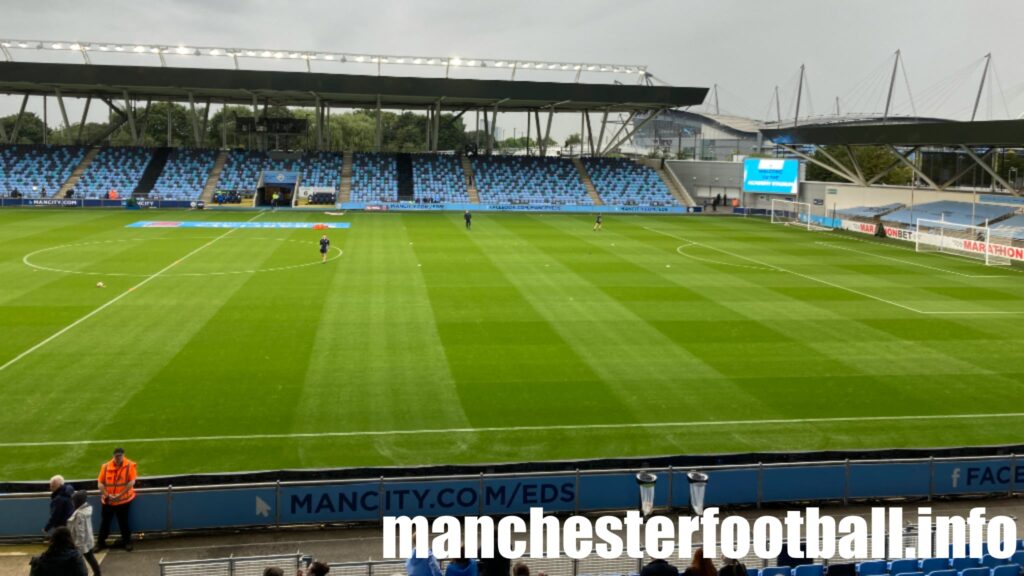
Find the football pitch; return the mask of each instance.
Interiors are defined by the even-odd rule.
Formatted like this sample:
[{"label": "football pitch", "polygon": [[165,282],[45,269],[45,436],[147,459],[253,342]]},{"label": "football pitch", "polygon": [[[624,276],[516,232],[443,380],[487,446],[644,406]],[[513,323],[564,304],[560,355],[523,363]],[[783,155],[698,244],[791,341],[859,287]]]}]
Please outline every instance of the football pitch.
[{"label": "football pitch", "polygon": [[[588,215],[476,215],[468,232],[460,214],[325,214],[288,212],[78,211],[15,209],[0,212],[0,480],[93,477],[114,446],[123,445],[144,475],[295,468],[473,463],[732,452],[982,445],[1024,442],[1024,278],[1019,268],[988,267],[969,259],[913,252],[913,245],[838,232],[811,232],[751,218],[607,216],[599,233]],[[332,242],[328,263],[320,263],[317,229],[130,228],[138,220],[347,222],[351,228],[326,230]]]}]

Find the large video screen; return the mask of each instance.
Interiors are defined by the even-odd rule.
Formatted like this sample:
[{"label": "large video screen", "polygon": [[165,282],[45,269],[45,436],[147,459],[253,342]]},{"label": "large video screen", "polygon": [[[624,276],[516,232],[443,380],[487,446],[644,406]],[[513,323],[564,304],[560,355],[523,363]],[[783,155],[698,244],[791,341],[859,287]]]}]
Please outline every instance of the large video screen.
[{"label": "large video screen", "polygon": [[777,159],[749,158],[744,160],[743,177],[743,191],[749,192],[797,195],[798,191],[799,179],[799,161],[791,159]]}]

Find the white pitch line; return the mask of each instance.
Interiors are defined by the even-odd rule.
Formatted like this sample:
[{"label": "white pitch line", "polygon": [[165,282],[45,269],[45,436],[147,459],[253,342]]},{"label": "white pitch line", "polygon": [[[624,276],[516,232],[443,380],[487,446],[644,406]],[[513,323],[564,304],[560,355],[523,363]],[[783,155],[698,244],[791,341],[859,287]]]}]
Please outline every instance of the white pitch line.
[{"label": "white pitch line", "polygon": [[861,254],[914,266],[926,269],[969,278],[1012,278],[1012,276],[1003,274],[995,275],[973,275],[919,263],[865,251],[839,246],[835,243],[831,242],[819,242],[815,244],[849,252]]},{"label": "white pitch line", "polygon": [[[148,283],[200,251],[232,233],[239,228],[232,228],[223,234],[214,238],[205,244],[197,248],[141,281],[55,333],[21,353],[4,364],[0,368],[0,373],[30,354],[74,328],[120,300],[132,292]],[[247,221],[251,222],[263,213],[259,212]]]},{"label": "white pitch line", "polygon": [[689,239],[645,226],[647,230],[712,250],[796,276],[854,294],[922,315],[1015,315],[1024,314],[1024,311],[982,310],[978,311],[925,311],[847,287],[761,261],[712,246],[693,241]]},{"label": "white pitch line", "polygon": [[794,275],[799,277],[852,293],[897,307],[915,313],[924,314],[921,310],[853,289],[786,269],[784,268],[715,247],[700,243],[675,235],[647,227],[643,227],[647,230],[683,241],[690,242],[693,244],[757,264]]},{"label": "white pitch line", "polygon": [[844,422],[884,422],[962,420],[985,418],[1024,418],[1024,412],[1015,413],[881,416],[781,419],[702,421],[602,424],[494,427],[402,430],[296,433],[235,435],[151,438],[18,442],[0,443],[0,448],[16,448],[89,445],[100,444],[124,444],[265,440],[281,440],[315,438],[379,437],[435,434],[467,434],[602,430],[685,428],[725,426],[755,426],[797,424],[811,425]]}]

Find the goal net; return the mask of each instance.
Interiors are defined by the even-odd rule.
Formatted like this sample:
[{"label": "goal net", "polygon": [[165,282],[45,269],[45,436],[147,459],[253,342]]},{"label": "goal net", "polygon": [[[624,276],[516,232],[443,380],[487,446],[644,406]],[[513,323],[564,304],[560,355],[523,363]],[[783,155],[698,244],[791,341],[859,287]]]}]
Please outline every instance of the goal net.
[{"label": "goal net", "polygon": [[991,228],[938,220],[917,219],[915,230],[915,243],[917,252],[936,252],[969,258],[981,261],[988,265],[1011,265],[1011,260],[1008,256],[1008,249],[1011,245],[1012,236]]},{"label": "goal net", "polygon": [[829,228],[823,225],[827,220],[826,218],[813,218],[810,204],[806,203],[782,200],[776,199],[772,199],[770,216],[772,224],[782,224],[802,227],[811,230],[828,230]]}]

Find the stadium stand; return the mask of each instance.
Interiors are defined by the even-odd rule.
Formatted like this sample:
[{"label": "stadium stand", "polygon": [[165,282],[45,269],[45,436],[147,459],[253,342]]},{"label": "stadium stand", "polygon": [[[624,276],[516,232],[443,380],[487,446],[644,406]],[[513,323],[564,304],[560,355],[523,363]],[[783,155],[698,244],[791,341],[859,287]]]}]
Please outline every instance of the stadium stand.
[{"label": "stadium stand", "polygon": [[465,180],[465,174],[459,158],[452,155],[441,155],[419,154],[412,156],[415,197],[416,202],[437,203],[466,203],[470,201]]},{"label": "stadium stand", "polygon": [[995,230],[999,230],[1000,234],[1004,236],[1009,237],[1016,241],[1024,241],[1024,215],[1016,215],[991,225],[990,227]]},{"label": "stadium stand", "polygon": [[395,155],[380,153],[355,153],[353,159],[351,202],[394,202],[398,200],[397,164]]},{"label": "stadium stand", "polygon": [[104,147],[83,174],[77,187],[80,195],[87,198],[104,198],[108,193],[116,192],[119,197],[130,196],[137,186],[153,154],[151,149],[136,147]]},{"label": "stadium stand", "polygon": [[917,571],[919,566],[919,560],[915,558],[916,559],[907,559],[893,560],[887,564],[887,572],[891,574],[908,573],[912,573]]},{"label": "stadium stand", "polygon": [[888,214],[904,207],[902,203],[893,203],[882,206],[861,206],[836,210],[836,215],[841,217],[854,218],[873,219],[884,216]]},{"label": "stadium stand", "polygon": [[19,195],[23,197],[38,197],[45,191],[46,195],[52,197],[68,179],[85,154],[86,148],[70,146],[12,145],[0,148],[0,195],[5,196]]},{"label": "stadium stand", "polygon": [[301,185],[306,186],[322,188],[330,187],[337,192],[340,188],[341,172],[343,157],[341,153],[325,152],[311,152],[303,155],[302,164]]},{"label": "stadium stand", "polygon": [[473,170],[476,176],[476,184],[481,202],[528,204],[592,205],[593,204],[573,164],[567,159],[553,158],[491,157],[477,157],[472,160]]},{"label": "stadium stand", "polygon": [[210,171],[215,163],[217,152],[213,150],[180,148],[172,151],[164,168],[152,190],[151,194],[163,199],[196,200],[202,192]]},{"label": "stadium stand", "polygon": [[1008,206],[989,204],[973,204],[966,202],[944,201],[915,205],[914,207],[901,209],[883,216],[882,222],[914,226],[919,219],[934,220],[942,220],[955,224],[963,224],[977,226],[1002,219],[1014,213],[1016,208]]},{"label": "stadium stand", "polygon": [[221,174],[218,184],[218,189],[230,192],[237,192],[242,194],[253,193],[258,184],[261,171],[265,170],[268,160],[266,153],[259,151],[232,150],[229,155]]},{"label": "stadium stand", "polygon": [[655,169],[638,164],[629,159],[617,158],[584,157],[582,161],[602,201],[609,204],[654,206],[679,205]]}]

